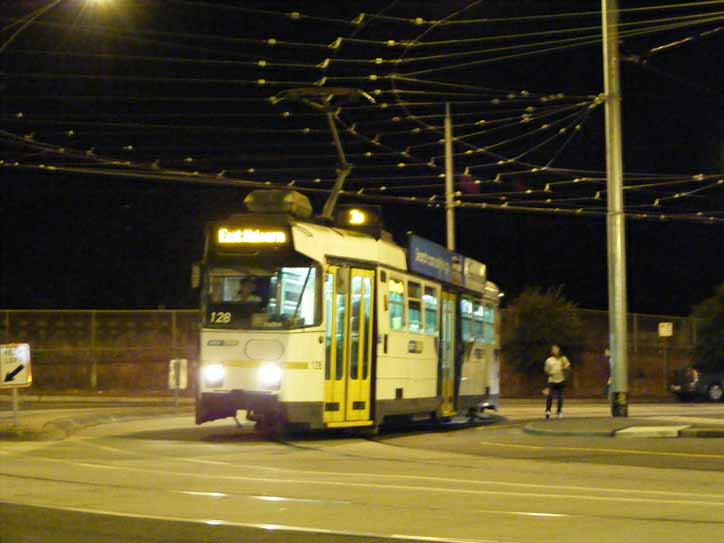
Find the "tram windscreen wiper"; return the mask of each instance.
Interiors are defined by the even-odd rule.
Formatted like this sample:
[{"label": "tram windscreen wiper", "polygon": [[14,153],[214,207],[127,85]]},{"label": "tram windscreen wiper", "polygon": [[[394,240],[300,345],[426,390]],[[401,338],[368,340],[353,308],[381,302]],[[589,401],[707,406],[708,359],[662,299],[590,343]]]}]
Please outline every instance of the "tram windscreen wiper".
[{"label": "tram windscreen wiper", "polygon": [[309,267],[302,288],[300,292],[300,295],[295,308],[295,311],[291,320],[293,323],[298,317],[298,315],[301,305],[311,273],[313,268]]}]

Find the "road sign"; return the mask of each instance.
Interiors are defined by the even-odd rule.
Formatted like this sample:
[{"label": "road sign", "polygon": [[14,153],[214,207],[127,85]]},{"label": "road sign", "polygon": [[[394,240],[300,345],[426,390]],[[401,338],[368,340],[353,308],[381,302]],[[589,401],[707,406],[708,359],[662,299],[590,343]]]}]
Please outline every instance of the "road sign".
[{"label": "road sign", "polygon": [[0,347],[0,388],[9,388],[26,387],[30,386],[32,381],[31,368],[30,348],[28,344],[2,344]]},{"label": "road sign", "polygon": [[188,364],[187,359],[172,359],[169,363],[169,389],[174,390],[174,389],[185,390],[188,386]]},{"label": "road sign", "polygon": [[659,337],[673,337],[673,322],[660,322],[658,325],[658,333]]}]

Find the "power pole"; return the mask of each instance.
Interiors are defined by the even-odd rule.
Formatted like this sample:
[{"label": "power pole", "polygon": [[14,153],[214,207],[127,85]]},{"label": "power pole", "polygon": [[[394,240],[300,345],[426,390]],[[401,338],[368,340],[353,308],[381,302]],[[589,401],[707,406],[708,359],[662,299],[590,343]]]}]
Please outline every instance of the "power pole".
[{"label": "power pole", "polygon": [[444,129],[445,137],[445,184],[446,198],[445,202],[446,216],[447,248],[453,252],[455,249],[455,215],[454,208],[455,206],[453,197],[454,187],[453,143],[453,138],[452,123],[450,109],[450,104],[446,102],[445,111]]},{"label": "power pole", "polygon": [[607,187],[607,238],[610,350],[613,363],[612,372],[611,410],[614,417],[628,417],[627,309],[626,280],[626,251],[623,179],[621,110],[621,98],[619,64],[618,5],[617,0],[602,0],[602,18],[605,104]]}]

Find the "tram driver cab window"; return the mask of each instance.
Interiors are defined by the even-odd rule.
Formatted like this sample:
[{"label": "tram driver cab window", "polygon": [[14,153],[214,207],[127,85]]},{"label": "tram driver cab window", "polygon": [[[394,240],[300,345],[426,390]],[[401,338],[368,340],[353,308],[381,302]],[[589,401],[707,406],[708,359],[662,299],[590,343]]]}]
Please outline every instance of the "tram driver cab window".
[{"label": "tram driver cab window", "polygon": [[390,324],[390,328],[393,330],[400,330],[404,329],[405,323],[404,315],[405,309],[405,285],[404,281],[390,278],[388,282],[389,300]]},{"label": "tram driver cab window", "polygon": [[321,311],[318,303],[319,275],[316,265],[267,269],[240,270],[215,268],[209,271],[206,325],[216,328],[264,329],[275,328],[296,328],[314,325],[319,320]]}]

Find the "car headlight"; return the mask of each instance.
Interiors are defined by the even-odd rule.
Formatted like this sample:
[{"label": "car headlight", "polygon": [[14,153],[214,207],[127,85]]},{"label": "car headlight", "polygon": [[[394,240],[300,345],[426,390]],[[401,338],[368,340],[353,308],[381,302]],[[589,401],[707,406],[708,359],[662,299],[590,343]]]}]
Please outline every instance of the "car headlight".
[{"label": "car headlight", "polygon": [[203,367],[203,377],[205,385],[209,387],[218,387],[223,385],[224,378],[225,374],[225,370],[223,364],[211,364]]},{"label": "car headlight", "polygon": [[282,377],[282,369],[278,364],[269,363],[260,367],[258,371],[258,378],[261,384],[265,388],[279,388]]}]

